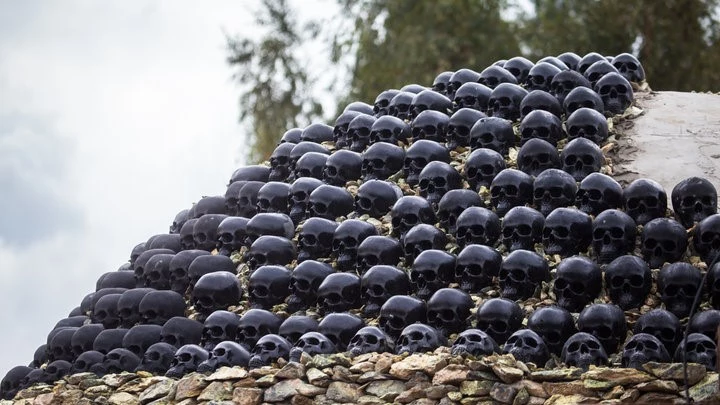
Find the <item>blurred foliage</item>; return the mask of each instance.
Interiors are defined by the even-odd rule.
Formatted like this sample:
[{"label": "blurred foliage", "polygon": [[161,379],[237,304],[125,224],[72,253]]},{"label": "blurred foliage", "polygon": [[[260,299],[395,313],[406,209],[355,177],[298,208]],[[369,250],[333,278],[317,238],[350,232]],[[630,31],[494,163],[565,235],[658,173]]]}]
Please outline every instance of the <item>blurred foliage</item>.
[{"label": "blurred foliage", "polygon": [[371,104],[381,91],[413,83],[429,86],[439,72],[467,67],[479,72],[497,60],[522,55],[532,60],[569,51],[582,55],[592,51],[610,56],[635,50],[644,67],[651,87],[656,90],[701,91],[720,89],[720,25],[718,19],[720,0],[534,0],[530,2],[518,0],[438,0],[433,2],[402,0],[338,0],[339,15],[326,16],[325,22],[300,27],[287,0],[262,0],[262,7],[257,16],[257,23],[266,33],[259,39],[237,37],[228,39],[229,63],[236,71],[234,76],[241,88],[240,119],[251,130],[249,161],[266,160],[286,129],[303,125],[322,116],[320,104],[312,98],[310,90],[320,73],[308,72],[305,63],[298,58],[297,49],[319,35],[328,38],[327,55],[313,55],[318,58],[327,57],[326,71],[347,69],[350,83],[332,83],[338,108],[325,118],[331,125],[338,113],[349,101],[360,100]]}]

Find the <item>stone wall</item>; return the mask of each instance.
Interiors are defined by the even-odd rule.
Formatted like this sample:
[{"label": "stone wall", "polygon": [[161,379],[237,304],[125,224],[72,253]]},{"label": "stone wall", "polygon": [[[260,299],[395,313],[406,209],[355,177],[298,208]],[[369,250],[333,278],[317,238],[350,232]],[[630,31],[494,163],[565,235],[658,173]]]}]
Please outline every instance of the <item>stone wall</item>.
[{"label": "stone wall", "polygon": [[[549,405],[589,403],[616,404],[658,404],[685,403],[682,364],[647,363],[643,371],[625,368],[592,368],[585,372],[576,368],[561,368],[541,370],[517,361],[510,355],[493,355],[478,360],[450,355],[448,348],[442,348],[431,354],[395,355],[386,353],[362,355],[351,359],[342,354],[303,357],[301,361],[251,370],[224,367],[210,375],[192,373],[179,380],[142,373],[126,373],[99,378],[90,373],[71,375],[53,386],[38,385],[19,393],[14,404],[25,405],[109,404],[113,405],[160,404],[228,404],[250,405],[263,403],[318,404],[378,404],[387,403],[410,404],[545,404]],[[688,372],[690,387],[689,393],[694,403],[720,403],[718,374],[696,364],[689,364]],[[0,405],[9,404],[14,401],[0,401]]]}]

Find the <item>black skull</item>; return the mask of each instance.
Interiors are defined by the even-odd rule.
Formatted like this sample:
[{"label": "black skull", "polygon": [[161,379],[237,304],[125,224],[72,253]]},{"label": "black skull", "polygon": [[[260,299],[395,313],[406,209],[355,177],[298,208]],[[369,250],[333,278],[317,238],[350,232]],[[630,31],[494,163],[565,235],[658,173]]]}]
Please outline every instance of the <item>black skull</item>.
[{"label": "black skull", "polygon": [[328,185],[323,185],[316,188],[310,195],[307,205],[306,215],[319,217],[334,220],[339,217],[345,216],[354,210],[354,198],[345,188]]},{"label": "black skull", "polygon": [[157,254],[150,258],[146,264],[144,275],[144,286],[160,290],[165,289],[170,289],[171,285],[170,280],[170,264],[175,255],[173,254]]},{"label": "black skull", "polygon": [[441,346],[446,345],[446,341],[436,329],[428,325],[420,323],[415,323],[404,328],[397,342],[396,349],[396,354],[411,353],[409,354],[431,352]]},{"label": "black skull", "polygon": [[478,293],[483,289],[491,285],[493,278],[499,274],[502,261],[501,254],[491,247],[481,245],[468,245],[457,255],[455,273],[456,279],[460,284],[460,288],[464,291],[470,293]]},{"label": "black skull", "polygon": [[623,350],[621,363],[622,367],[635,368],[639,370],[643,370],[643,365],[649,362],[669,363],[671,359],[665,347],[655,336],[644,333],[639,333],[631,337],[626,343]]},{"label": "black skull", "polygon": [[556,57],[563,62],[570,69],[577,72],[578,65],[581,59],[581,57],[574,52],[564,52]]},{"label": "black skull", "polygon": [[194,248],[211,252],[216,248],[217,240],[217,229],[219,225],[227,216],[219,214],[206,214],[197,219],[197,221],[193,227]]},{"label": "black skull", "polygon": [[532,203],[533,195],[533,178],[528,174],[516,169],[503,169],[493,180],[490,187],[491,203],[499,217],[503,217],[511,208]]},{"label": "black skull", "polygon": [[695,249],[702,259],[707,263],[717,259],[720,252],[720,214],[713,214],[702,220],[695,228],[695,234],[693,237],[693,244]]},{"label": "black skull", "polygon": [[587,69],[594,63],[601,60],[605,60],[605,57],[604,57],[598,53],[594,52],[590,52],[582,57],[577,63],[577,71],[583,75]]},{"label": "black skull", "polygon": [[531,298],[540,286],[542,282],[549,281],[549,270],[547,262],[539,255],[532,251],[522,250],[515,250],[508,255],[503,262],[499,274],[499,285],[502,291],[502,297],[514,300]]},{"label": "black skull", "polygon": [[308,332],[316,332],[318,329],[318,322],[314,319],[307,316],[293,315],[285,320],[279,327],[278,334],[289,341],[293,346],[300,340],[301,336]]},{"label": "black skull", "polygon": [[585,138],[576,138],[568,143],[561,153],[560,158],[562,162],[562,169],[573,176],[576,181],[581,181],[587,176],[595,172],[599,172],[604,163],[604,159],[601,149],[592,141]]},{"label": "black skull", "polygon": [[287,302],[289,311],[302,310],[317,305],[318,301],[318,289],[325,278],[334,272],[332,265],[311,260],[306,260],[296,266],[292,272],[289,286],[291,294]]},{"label": "black skull", "polygon": [[517,120],[520,116],[520,105],[523,99],[529,92],[516,84],[507,83],[503,83],[494,88],[488,101],[488,109],[487,114],[491,116],[513,121]]},{"label": "black skull", "polygon": [[186,344],[199,344],[202,338],[204,326],[203,323],[180,316],[177,316],[169,319],[162,327],[160,334],[160,341],[171,345],[178,348]]},{"label": "black skull", "polygon": [[608,136],[608,125],[607,121],[603,115],[594,109],[582,107],[576,110],[569,116],[566,123],[567,131],[570,139],[581,138],[585,138],[599,145],[604,143]]},{"label": "black skull", "polygon": [[527,327],[536,333],[542,338],[550,353],[560,356],[563,346],[569,337],[577,332],[573,318],[570,312],[566,309],[556,306],[550,306],[536,309],[528,319]]},{"label": "black skull", "polygon": [[545,253],[550,254],[557,254],[563,257],[571,256],[586,251],[592,240],[592,220],[590,216],[574,208],[561,208],[554,209],[545,220],[543,232],[543,244],[545,248]]},{"label": "black skull", "polygon": [[105,355],[96,351],[90,350],[80,354],[75,360],[71,370],[71,374],[90,372],[90,369],[94,367],[97,369],[98,365],[102,366]]},{"label": "black skull", "polygon": [[418,114],[413,120],[410,125],[413,141],[421,139],[425,139],[437,142],[444,143],[446,140],[449,122],[448,114],[433,110],[425,110]]},{"label": "black skull", "polygon": [[[200,256],[209,255],[211,254],[204,250],[185,250],[173,256],[169,265],[169,277],[170,289],[181,294],[185,293],[190,283],[189,272],[189,268],[194,259]],[[220,231],[224,224],[230,220],[239,219],[247,220],[248,219],[237,217],[227,217],[221,224],[218,229]],[[234,249],[230,247],[232,245],[223,245],[220,250],[223,251],[223,248],[232,249],[227,253],[228,257],[230,251],[239,249],[239,245]],[[233,235],[229,243],[239,243],[237,236]],[[226,232],[220,232],[220,240],[229,240],[224,236]],[[127,328],[133,325],[126,325]],[[241,238],[244,239],[244,234]]]},{"label": "black skull", "polygon": [[510,72],[502,67],[493,65],[488,67],[481,72],[479,78],[477,82],[486,86],[492,89],[497,88],[501,83],[518,84],[517,78]]},{"label": "black skull", "polygon": [[410,119],[410,110],[413,99],[416,94],[406,91],[399,91],[390,101],[388,108],[388,115],[391,116],[396,117],[402,120]]},{"label": "black skull", "polygon": [[365,114],[369,115],[373,114],[373,106],[364,102],[359,101],[355,101],[350,103],[344,108],[343,112],[352,111],[356,111]]},{"label": "black skull", "polygon": [[362,113],[357,111],[347,110],[349,111],[344,111],[341,115],[337,117],[333,130],[333,139],[336,148],[344,148],[349,147],[350,143],[347,132],[348,132],[349,123],[356,117]]},{"label": "black skull", "polygon": [[605,109],[603,101],[597,93],[593,89],[585,87],[577,87],[569,92],[564,100],[563,107],[566,117],[570,116],[577,110],[581,108],[588,108],[593,109],[602,114],[604,113]]},{"label": "black skull", "polygon": [[485,148],[493,150],[503,155],[507,155],[509,148],[515,146],[515,136],[511,121],[502,118],[494,117],[480,118],[471,128],[469,144],[473,150],[481,148]]},{"label": "black skull", "polygon": [[279,181],[273,181],[267,183],[260,188],[257,195],[257,213],[278,213],[287,214],[288,212],[290,192],[290,185]]},{"label": "black skull", "polygon": [[[269,180],[270,168],[260,165],[251,165],[249,166],[244,166],[237,169],[233,174],[228,184],[230,184],[236,181],[245,181],[252,182],[250,181],[266,182]],[[196,218],[208,212],[204,212],[199,214],[190,216],[190,218]],[[292,143],[296,143],[300,141],[299,138]],[[197,205],[201,205],[199,201]],[[223,212],[215,212],[219,214]],[[190,210],[193,211],[195,207]]]},{"label": "black skull", "polygon": [[156,325],[137,325],[128,330],[124,337],[122,345],[124,349],[126,349],[141,359],[146,351],[152,344],[160,342],[162,326]]},{"label": "black skull", "polygon": [[658,183],[649,179],[637,179],[625,188],[623,194],[623,199],[626,213],[635,221],[637,225],[644,225],[653,219],[664,217],[667,209],[667,195],[662,186]]},{"label": "black skull", "polygon": [[556,296],[558,306],[566,309],[571,312],[578,312],[599,295],[602,287],[602,273],[599,266],[589,258],[582,256],[574,256],[563,259],[557,266],[553,290]]},{"label": "black skull", "polygon": [[561,207],[566,207],[573,204],[577,193],[577,186],[572,176],[565,172],[558,169],[547,169],[542,172],[535,178],[533,186],[534,190],[534,206],[545,216],[549,215],[555,209]]},{"label": "black skull", "polygon": [[581,87],[592,88],[590,82],[581,74],[573,70],[567,70],[559,73],[554,76],[551,82],[549,91],[558,101],[562,105],[565,99],[570,92],[577,87]]},{"label": "black skull", "polygon": [[521,327],[524,316],[523,311],[517,303],[505,298],[493,298],[483,302],[476,312],[477,328],[485,332],[499,344],[504,344],[510,335],[511,335]]},{"label": "black skull", "polygon": [[113,350],[107,354],[106,354],[102,364],[105,371],[110,374],[118,374],[122,372],[132,372],[141,364],[141,358],[132,352],[126,349],[119,348]]},{"label": "black skull", "polygon": [[455,237],[456,241],[460,247],[464,247],[470,244],[477,244],[490,246],[494,246],[501,234],[501,223],[498,215],[488,209],[480,207],[468,207],[457,217]]},{"label": "black skull", "polygon": [[447,192],[440,201],[437,208],[437,215],[441,227],[449,233],[454,234],[456,230],[456,223],[459,216],[465,209],[474,206],[484,206],[484,203],[477,192],[465,189],[455,189]]},{"label": "black skull", "polygon": [[144,323],[149,324],[153,324],[162,326],[166,321],[175,316],[183,316],[185,313],[185,301],[183,296],[173,291],[153,291],[146,294],[140,302],[139,309],[141,315]]},{"label": "black skull", "polygon": [[436,223],[436,217],[432,207],[426,199],[416,196],[405,196],[397,200],[390,212],[392,228],[392,234],[395,236],[402,236],[409,230],[416,225],[421,223],[432,224]]},{"label": "black skull", "polygon": [[691,228],[695,222],[699,222],[709,216],[717,213],[717,192],[713,184],[706,179],[698,177],[689,177],[679,182],[673,189],[671,193],[671,198],[674,214],[685,228]]},{"label": "black skull", "polygon": [[361,173],[364,181],[375,179],[380,180],[385,180],[399,171],[403,169],[405,158],[405,150],[401,147],[384,142],[380,142],[372,145],[365,150],[362,155],[362,160]]},{"label": "black skull", "polygon": [[95,305],[93,312],[92,319],[94,323],[101,323],[106,329],[110,329],[118,327],[121,324],[117,310],[117,304],[122,294],[107,294],[100,298]]},{"label": "black skull", "polygon": [[308,213],[307,207],[310,195],[314,190],[323,184],[320,180],[312,178],[301,178],[294,181],[291,187],[290,205],[289,215],[294,224],[297,225],[309,216]]},{"label": "black skull", "polygon": [[56,330],[52,337],[48,337],[47,344],[48,360],[52,362],[58,360],[63,360],[72,362],[75,358],[72,345],[72,338],[74,334],[78,329],[77,327],[61,327]]},{"label": "black skull", "polygon": [[[459,108],[450,118],[448,125],[447,144],[448,149],[453,150],[459,147],[466,147],[470,146],[470,138],[471,130],[478,120],[486,117],[487,116],[483,113],[470,108]],[[489,88],[488,90],[488,98],[489,96]],[[485,86],[479,85],[477,85],[483,87]]]},{"label": "black skull", "polygon": [[[134,264],[141,254],[146,250],[147,250],[146,243],[142,242],[133,247],[132,251],[131,251],[129,263],[130,263],[130,268],[134,270]],[[183,224],[180,228],[184,227],[185,223],[183,223]]]},{"label": "black skull", "polygon": [[312,259],[313,260],[321,258],[328,258],[332,252],[332,246],[333,236],[338,225],[338,223],[334,221],[322,218],[313,217],[306,220],[298,234],[298,255],[297,259],[299,263]]},{"label": "black skull", "polygon": [[[269,179],[271,181],[283,181],[287,180],[291,173],[290,168],[290,155],[296,144],[294,143],[280,143],[275,149],[271,155],[269,160],[271,168]],[[229,210],[227,215],[233,215]],[[237,197],[238,189],[235,195]]]},{"label": "black skull", "polygon": [[543,367],[550,357],[550,353],[547,346],[540,335],[530,329],[520,329],[511,335],[507,340],[503,348],[503,353],[508,353],[513,355],[515,359],[524,362],[529,362],[539,366]]},{"label": "black skull", "polygon": [[189,287],[192,289],[201,277],[207,274],[218,271],[222,271],[235,274],[235,265],[230,258],[220,255],[201,255],[194,258],[188,267],[187,274],[189,282]]},{"label": "black skull", "polygon": [[[542,172],[550,168],[561,168],[561,158],[555,146],[545,140],[534,138],[529,140],[519,149],[517,159],[518,169],[526,173],[531,176],[537,176]],[[566,147],[563,152],[567,149]]]},{"label": "black skull", "polygon": [[[447,95],[448,86],[450,79],[454,72],[450,71],[444,71],[437,75],[433,81],[432,90],[444,95]],[[376,101],[377,104],[377,98]]]},{"label": "black skull", "polygon": [[633,103],[634,99],[633,91],[629,81],[620,74],[615,72],[612,72],[605,75],[595,84],[594,89],[603,101],[605,111],[612,114],[621,114]]},{"label": "black skull", "polygon": [[379,328],[375,326],[367,326],[359,330],[352,338],[348,347],[348,351],[354,356],[369,353],[375,353],[394,352],[394,341]]},{"label": "black skull", "polygon": [[157,234],[148,239],[146,245],[148,249],[169,249],[174,253],[178,252],[182,250],[181,243],[181,236],[178,234]]},{"label": "black skull", "polygon": [[[226,215],[225,199],[224,196],[216,195],[218,196],[204,196],[194,205],[190,208],[188,215],[195,219],[198,219],[204,215],[213,214]],[[270,169],[262,166],[257,166],[259,170],[258,174],[265,178],[262,182],[267,181],[266,177]],[[251,180],[244,178],[233,178],[230,183],[242,180]]]},{"label": "black skull", "polygon": [[254,270],[261,266],[272,265],[284,266],[290,264],[296,257],[296,251],[295,246],[291,240],[283,237],[267,235],[259,237],[250,247],[245,259],[250,269]]},{"label": "black skull", "polygon": [[194,225],[197,221],[197,219],[188,219],[183,225],[180,230],[181,242],[181,246],[183,250],[190,250],[195,249],[195,243],[193,237],[193,231]]},{"label": "black skull", "polygon": [[375,117],[379,117],[389,114],[389,109],[390,101],[401,91],[396,89],[390,89],[382,92],[377,96],[374,102],[373,108],[373,112]]},{"label": "black skull", "polygon": [[313,123],[303,129],[299,139],[302,141],[306,141],[318,143],[327,142],[333,140],[333,128],[323,123]]},{"label": "black skull", "polygon": [[298,158],[294,167],[294,178],[310,177],[322,180],[325,166],[328,159],[328,155],[320,152],[307,152]]},{"label": "black skull", "polygon": [[351,219],[342,222],[335,230],[332,240],[332,249],[333,253],[336,257],[337,268],[341,271],[351,271],[355,269],[357,258],[357,250],[361,242],[366,238],[370,236],[377,235],[377,229],[370,223],[360,220]]},{"label": "black skull", "polygon": [[22,380],[33,370],[29,367],[25,366],[15,366],[5,375],[0,383],[0,398],[7,400],[12,400],[20,389],[22,388]]},{"label": "black skull", "polygon": [[357,263],[356,270],[358,274],[362,275],[373,266],[380,265],[385,265],[394,266],[398,265],[403,254],[402,246],[398,240],[391,237],[381,236],[368,236],[359,246],[357,252]]},{"label": "black skull", "polygon": [[390,210],[395,203],[402,195],[402,191],[392,183],[381,180],[367,180],[358,189],[357,195],[355,197],[355,211],[360,215],[368,215],[374,218],[380,218],[388,214]]},{"label": "black skull", "polygon": [[[329,155],[330,151],[322,145],[312,142],[298,142],[293,148],[290,153],[288,169],[290,174],[288,178],[289,181],[293,181],[297,179],[296,174],[297,164],[298,160],[307,154],[314,152],[322,154]],[[307,169],[316,168],[318,161],[322,160],[321,158],[315,157],[315,165],[312,165],[310,159],[306,163]],[[307,177],[311,177],[321,179],[321,177],[314,176],[304,176]],[[321,176],[322,168],[320,168],[320,176]],[[324,162],[320,165],[324,167]]]},{"label": "black skull", "polygon": [[344,352],[353,337],[365,324],[360,317],[347,313],[333,313],[325,316],[318,326],[318,331],[325,336],[332,342],[339,352]]},{"label": "black skull", "polygon": [[535,64],[528,59],[521,56],[517,56],[507,60],[503,66],[503,68],[510,72],[516,79],[518,83],[524,83],[526,80],[530,70]]},{"label": "black skull", "polygon": [[251,305],[255,308],[260,308],[269,310],[274,306],[283,303],[286,297],[290,295],[290,287],[291,271],[285,267],[278,265],[263,265],[255,270],[250,276],[248,283],[248,293]]},{"label": "black skull", "polygon": [[60,380],[64,377],[70,374],[73,365],[69,362],[64,360],[57,360],[47,364],[49,365],[45,368],[44,375],[41,381],[51,385],[55,382]]},{"label": "black skull", "polygon": [[395,340],[397,340],[405,327],[418,322],[423,323],[427,321],[426,306],[425,301],[420,299],[404,295],[397,295],[388,299],[380,309],[379,324],[383,331]]},{"label": "black skull", "polygon": [[[552,123],[556,124],[552,129],[553,133],[547,137],[554,140],[565,136],[562,131],[561,124],[557,125],[563,112],[562,107],[557,98],[546,91],[542,90],[533,90],[524,98],[520,106],[520,112],[523,123],[526,117],[535,111],[544,111],[556,117],[559,120]],[[536,117],[524,126],[534,128],[540,126],[537,124],[544,124],[552,118],[546,116],[540,119]],[[528,136],[521,131],[523,138],[528,138]],[[535,135],[539,137],[541,130]]]},{"label": "black skull", "polygon": [[[160,254],[174,254],[173,250],[165,249],[150,249],[145,251],[139,256],[135,262],[134,266],[134,270],[136,287],[143,287],[145,283],[145,279],[144,274],[146,265],[149,259],[155,255]],[[95,303],[100,296],[96,293],[93,299]],[[195,223],[195,220],[189,220],[186,224],[191,222]],[[115,291],[115,293],[119,293],[122,291]]]},{"label": "black skull", "polygon": [[302,335],[290,352],[290,361],[299,361],[303,352],[311,356],[319,354],[329,354],[336,353],[337,349],[333,343],[322,333],[311,331]]},{"label": "black skull", "polygon": [[612,64],[624,78],[631,82],[640,83],[645,80],[645,73],[642,65],[636,57],[628,53],[623,53],[614,57],[612,61]]},{"label": "black skull", "polygon": [[609,62],[606,60],[599,60],[590,65],[584,73],[584,77],[591,83],[593,89],[597,83],[601,78],[607,74],[612,72],[619,73],[617,69]]},{"label": "black skull", "polygon": [[494,339],[480,329],[467,329],[459,334],[452,346],[451,351],[452,355],[470,355],[479,358],[495,353],[499,353],[500,349]]},{"label": "black skull", "polygon": [[428,224],[418,224],[412,228],[402,237],[401,242],[403,247],[406,265],[411,265],[415,257],[426,250],[433,249],[444,250],[447,243],[447,238],[444,232],[433,226]]},{"label": "black skull", "polygon": [[668,310],[680,318],[688,317],[696,294],[701,287],[702,277],[700,270],[688,263],[676,262],[665,266],[661,269],[657,279],[658,289],[661,295],[662,302]]},{"label": "black skull", "polygon": [[112,350],[122,347],[122,342],[125,335],[128,331],[128,329],[117,328],[119,329],[110,329],[104,330],[98,334],[93,343],[92,350],[97,351],[105,355]]},{"label": "black skull", "polygon": [[620,343],[626,338],[627,330],[627,326],[625,316],[622,310],[618,306],[610,304],[593,304],[584,308],[577,320],[577,326],[579,331],[588,333],[596,337],[601,343],[606,353],[612,354],[616,352]]},{"label": "black skull", "polygon": [[383,142],[398,146],[399,141],[405,145],[412,136],[410,126],[400,119],[392,116],[384,116],[377,119],[377,121],[372,125],[370,133],[370,143],[374,144]]},{"label": "black skull", "polygon": [[472,69],[462,68],[450,74],[446,88],[446,94],[449,98],[454,99],[456,91],[465,83],[477,82],[480,78],[480,74]]},{"label": "black skull", "polygon": [[239,302],[243,294],[243,290],[237,277],[232,273],[225,271],[218,271],[203,275],[194,286],[190,299],[200,318],[204,318],[216,310],[225,309]]},{"label": "black skull", "polygon": [[260,338],[269,334],[274,334],[278,333],[282,320],[279,316],[269,311],[261,309],[250,309],[240,319],[238,325],[236,338],[237,342],[249,350],[253,348]]},{"label": "black skull", "polygon": [[674,353],[679,343],[682,339],[683,333],[679,319],[671,312],[661,309],[654,309],[640,316],[635,325],[633,331],[634,334],[644,333],[652,335],[662,342],[667,350]]},{"label": "black skull", "polygon": [[352,309],[360,308],[363,304],[361,290],[361,280],[359,276],[349,273],[342,272],[327,275],[318,288],[318,301],[320,309],[323,313],[343,312]]},{"label": "black skull", "polygon": [[682,362],[686,360],[690,362],[704,365],[706,369],[713,371],[716,369],[717,357],[717,346],[713,340],[702,334],[697,333],[693,333],[688,336],[686,347],[682,341],[674,355],[674,362]]},{"label": "black skull", "polygon": [[411,186],[417,185],[419,181],[419,176],[424,167],[430,162],[437,161],[448,163],[450,162],[450,157],[449,150],[443,145],[439,143],[427,140],[419,140],[411,145],[407,150],[403,167],[403,175],[407,183]]},{"label": "black skull", "polygon": [[[232,253],[241,249],[244,244],[247,237],[247,225],[250,219],[242,217],[227,217],[218,225],[217,234],[218,239],[217,248],[219,254],[229,257]],[[173,269],[178,269],[178,266],[173,266],[171,260],[171,286],[173,278]],[[184,268],[185,273],[186,273],[189,262]],[[178,254],[183,253],[188,251],[183,251]],[[182,262],[187,261],[184,258]],[[177,279],[182,277],[175,277]],[[197,252],[195,251],[189,251],[190,252]]]},{"label": "black skull", "polygon": [[489,188],[493,180],[502,170],[506,169],[506,163],[502,155],[498,152],[491,149],[484,148],[480,148],[472,151],[467,158],[463,169],[463,173],[470,187],[475,191],[479,191],[481,187]]},{"label": "black skull", "polygon": [[545,219],[543,215],[533,208],[523,206],[519,206],[510,209],[503,218],[502,223],[502,243],[508,251],[513,251],[519,249],[530,250],[534,249],[535,244],[542,242],[543,230]]},{"label": "black skull", "polygon": [[521,145],[531,139],[541,139],[546,141],[555,146],[561,139],[565,138],[565,133],[562,128],[562,123],[558,117],[547,111],[541,109],[537,109],[528,113],[523,119],[520,125]]},{"label": "black skull", "polygon": [[720,326],[720,310],[712,309],[697,312],[690,321],[690,333],[701,333],[710,338],[713,339],[715,338],[718,326]]},{"label": "black skull", "polygon": [[482,117],[487,110],[488,103],[492,90],[491,88],[479,83],[469,82],[463,84],[457,91],[453,100],[457,111],[464,109],[470,110],[483,114],[478,114]]},{"label": "black skull", "polygon": [[419,116],[420,113],[424,111],[431,110],[440,112],[447,115],[453,109],[453,105],[451,99],[441,94],[431,90],[422,90],[414,96],[411,104],[410,119],[414,119]]},{"label": "black skull", "polygon": [[406,295],[410,293],[411,287],[409,278],[406,272],[395,267],[386,265],[377,265],[372,267],[364,273],[361,279],[361,299],[364,304],[363,313],[366,317],[372,318],[378,316],[381,306],[390,298],[397,295]]},{"label": "black skull", "polygon": [[71,338],[71,343],[72,351],[75,357],[79,356],[84,352],[92,350],[94,341],[98,334],[104,330],[104,326],[97,324],[88,324],[80,327],[76,330]]},{"label": "black skull", "polygon": [[121,327],[125,328],[129,328],[142,321],[142,318],[139,307],[141,301],[145,295],[155,290],[148,288],[135,288],[124,292],[117,303],[117,310]]},{"label": "black skull", "polygon": [[276,334],[269,334],[260,338],[255,345],[252,351],[248,366],[250,368],[256,368],[271,365],[281,359],[288,360],[291,347],[290,341]]},{"label": "black skull", "polygon": [[593,232],[592,237],[593,239],[592,244],[593,250],[596,260],[599,264],[607,264],[619,256],[632,253],[635,247],[635,243],[637,231],[635,223],[632,218],[623,212],[615,209],[608,209],[596,216],[592,225]]},{"label": "black skull", "polygon": [[715,263],[709,271],[707,278],[707,288],[711,304],[715,309],[720,308],[720,264]]},{"label": "black skull", "polygon": [[205,349],[209,351],[219,343],[223,341],[232,341],[236,340],[240,317],[234,313],[224,310],[216,310],[206,318],[202,330],[202,336],[200,342],[185,342],[181,345],[180,339],[176,339],[174,346],[179,347],[189,344],[193,344],[200,343]]},{"label": "black skull", "polygon": [[440,334],[446,337],[460,332],[466,329],[470,316],[474,304],[469,294],[461,290],[452,288],[441,288],[435,292],[427,302],[427,316],[428,324],[436,328]]},{"label": "black skull", "polygon": [[619,183],[610,177],[604,174],[595,172],[588,175],[580,182],[576,196],[575,204],[578,209],[590,215],[596,216],[608,209],[617,209],[622,207],[622,188]]},{"label": "black skull", "polygon": [[577,367],[587,371],[590,365],[603,366],[608,363],[608,356],[599,340],[591,334],[583,332],[578,332],[570,337],[565,343],[563,347],[561,360],[566,366],[573,367]]},{"label": "black skull", "polygon": [[360,179],[363,159],[359,153],[353,152],[346,150],[339,150],[335,152],[326,160],[323,174],[323,178],[325,183],[337,186],[344,186],[349,181],[355,181]]},{"label": "black skull", "polygon": [[642,230],[641,239],[641,250],[643,257],[651,268],[659,268],[666,262],[674,262],[682,260],[688,245],[687,234],[684,227],[672,219],[666,218],[657,218],[646,223]]},{"label": "black skull", "polygon": [[209,358],[209,352],[196,345],[185,345],[178,349],[175,354],[174,358],[171,362],[170,367],[166,373],[165,376],[173,378],[179,378],[187,374],[197,371],[198,366],[203,362]]},{"label": "black skull", "polygon": [[410,273],[410,278],[418,298],[425,300],[429,299],[435,292],[441,288],[447,287],[454,279],[456,260],[455,256],[442,250],[435,250],[433,249],[424,251],[417,256],[412,265],[412,269]]},{"label": "black skull", "polygon": [[526,86],[528,90],[538,90],[549,91],[553,78],[562,71],[552,64],[547,62],[539,62],[530,69],[526,82]]},{"label": "black skull", "polygon": [[170,367],[175,353],[177,349],[176,347],[167,343],[161,343],[152,344],[146,351],[142,359],[141,364],[137,367],[135,371],[144,371],[159,375],[164,375]]}]

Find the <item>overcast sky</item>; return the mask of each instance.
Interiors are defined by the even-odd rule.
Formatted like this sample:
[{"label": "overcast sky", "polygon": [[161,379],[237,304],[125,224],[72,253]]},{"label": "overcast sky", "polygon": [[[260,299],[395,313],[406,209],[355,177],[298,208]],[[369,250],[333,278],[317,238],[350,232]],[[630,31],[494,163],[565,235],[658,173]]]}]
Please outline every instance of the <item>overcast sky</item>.
[{"label": "overcast sky", "polygon": [[230,78],[232,71],[225,65],[224,31],[235,33],[250,26],[252,3],[244,1],[97,1],[66,0],[54,2],[0,0],[0,326],[0,378],[14,365],[29,363],[37,346],[43,344],[50,329],[94,289],[97,278],[104,272],[115,270],[128,259],[132,247],[155,233],[166,233],[174,215],[204,195],[223,194],[232,171],[241,164],[243,132],[236,122],[238,93]]}]

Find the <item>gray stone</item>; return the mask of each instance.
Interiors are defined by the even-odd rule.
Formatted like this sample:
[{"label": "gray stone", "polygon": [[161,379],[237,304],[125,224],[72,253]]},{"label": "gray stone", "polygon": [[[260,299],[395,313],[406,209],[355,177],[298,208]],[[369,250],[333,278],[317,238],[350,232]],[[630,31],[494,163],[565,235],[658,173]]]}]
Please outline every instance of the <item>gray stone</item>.
[{"label": "gray stone", "polygon": [[369,383],[365,388],[365,393],[375,396],[386,402],[391,402],[400,394],[405,391],[405,385],[403,382],[396,380],[386,380],[384,381],[374,381]]},{"label": "gray stone", "polygon": [[140,401],[144,404],[148,402],[153,401],[157,399],[171,395],[174,392],[175,382],[173,379],[166,378],[149,387],[141,393],[139,397]]},{"label": "gray stone", "polygon": [[357,384],[341,382],[335,381],[336,382],[331,382],[325,394],[328,399],[334,401],[341,403],[355,403],[361,394],[359,387]]}]

